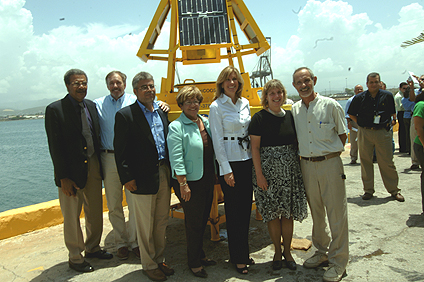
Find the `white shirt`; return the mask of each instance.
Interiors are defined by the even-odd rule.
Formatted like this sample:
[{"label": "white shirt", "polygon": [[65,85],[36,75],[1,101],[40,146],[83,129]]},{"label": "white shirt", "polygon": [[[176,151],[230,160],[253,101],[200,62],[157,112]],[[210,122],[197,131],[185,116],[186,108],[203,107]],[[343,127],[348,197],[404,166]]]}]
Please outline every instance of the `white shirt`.
[{"label": "white shirt", "polygon": [[340,140],[339,135],[346,133],[345,118],[344,111],[340,104],[333,99],[321,96],[317,93],[317,97],[309,103],[309,107],[308,109],[301,99],[292,106],[292,112],[294,119],[298,142],[299,142],[299,154],[303,157],[317,157],[326,155],[331,153],[344,151],[344,145]]},{"label": "white shirt", "polygon": [[[242,138],[248,135],[248,128],[251,119],[249,103],[247,99],[243,98],[238,99],[235,105],[227,95],[222,94],[219,98],[210,104],[209,120],[214,150],[216,158],[218,162],[221,176],[232,172],[229,162],[238,161],[243,161],[251,159],[251,155],[250,144],[248,149],[247,147],[247,142],[243,142],[243,147],[239,145],[238,137]],[[232,136],[234,140],[230,140]]]}]

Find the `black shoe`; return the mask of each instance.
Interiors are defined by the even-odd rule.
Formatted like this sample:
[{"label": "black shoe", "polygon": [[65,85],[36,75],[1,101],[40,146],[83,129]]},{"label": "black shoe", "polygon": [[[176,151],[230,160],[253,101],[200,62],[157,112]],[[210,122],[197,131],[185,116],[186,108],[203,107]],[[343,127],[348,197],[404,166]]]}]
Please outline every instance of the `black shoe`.
[{"label": "black shoe", "polygon": [[282,267],[282,261],[280,260],[276,260],[278,261],[273,261],[272,264],[272,269],[275,270],[280,270]]},{"label": "black shoe", "polygon": [[80,272],[93,272],[94,270],[94,269],[91,265],[91,264],[86,261],[85,261],[82,263],[72,263],[70,260],[69,263],[69,267],[74,270]]},{"label": "black shoe", "polygon": [[348,164],[352,165],[357,164],[357,161],[355,160],[350,160],[352,161]]},{"label": "black shoe", "polygon": [[410,168],[410,170],[419,170],[420,168],[420,166],[416,164],[412,164]]},{"label": "black shoe", "polygon": [[235,265],[236,271],[241,274],[245,274],[244,275],[248,274],[248,269],[247,265],[242,268],[238,268],[236,263]]},{"label": "black shoe", "polygon": [[369,193],[364,193],[366,194],[362,195],[362,199],[365,200],[370,200],[373,196],[373,195]]},{"label": "black shoe", "polygon": [[207,272],[202,268],[200,271],[194,272],[190,267],[190,269],[194,276],[201,278],[207,278],[208,276]]},{"label": "black shoe", "polygon": [[108,259],[112,259],[113,257],[113,255],[104,250],[99,250],[99,251],[92,253],[85,252],[85,257],[88,258]]},{"label": "black shoe", "polygon": [[285,263],[288,269],[289,268],[291,270],[296,270],[297,268],[297,266],[295,261],[290,261],[284,260]]}]

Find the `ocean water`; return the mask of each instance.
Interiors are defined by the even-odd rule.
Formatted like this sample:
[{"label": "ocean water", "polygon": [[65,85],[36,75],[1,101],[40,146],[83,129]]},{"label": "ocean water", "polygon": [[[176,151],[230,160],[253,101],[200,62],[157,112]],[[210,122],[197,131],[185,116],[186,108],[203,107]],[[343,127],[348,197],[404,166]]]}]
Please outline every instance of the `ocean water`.
[{"label": "ocean water", "polygon": [[58,198],[58,190],[54,183],[53,174],[53,168],[48,149],[46,134],[44,128],[44,119],[38,119],[36,120],[21,120],[0,122],[0,212],[16,208],[52,200]]},{"label": "ocean water", "polygon": [[[44,119],[38,119],[36,120],[23,120],[0,122],[0,212],[52,200],[58,198],[58,190],[54,183],[53,167],[48,149],[46,133],[44,127]],[[345,108],[346,100],[337,101]]]}]

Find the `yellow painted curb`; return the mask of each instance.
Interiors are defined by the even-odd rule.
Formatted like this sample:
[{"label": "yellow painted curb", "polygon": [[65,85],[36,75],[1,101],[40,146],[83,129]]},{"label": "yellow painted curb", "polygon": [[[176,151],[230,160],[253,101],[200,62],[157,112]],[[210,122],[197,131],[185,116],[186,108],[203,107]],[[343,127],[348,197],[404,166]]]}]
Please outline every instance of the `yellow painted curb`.
[{"label": "yellow painted curb", "polygon": [[[58,199],[50,201],[20,208],[10,210],[0,213],[0,240],[8,238],[29,232],[56,225],[63,223],[63,218],[60,207],[59,200]],[[108,211],[105,194],[103,188],[103,211]],[[127,206],[125,193],[123,193],[123,205]],[[85,213],[81,212],[81,217],[83,217]]]}]

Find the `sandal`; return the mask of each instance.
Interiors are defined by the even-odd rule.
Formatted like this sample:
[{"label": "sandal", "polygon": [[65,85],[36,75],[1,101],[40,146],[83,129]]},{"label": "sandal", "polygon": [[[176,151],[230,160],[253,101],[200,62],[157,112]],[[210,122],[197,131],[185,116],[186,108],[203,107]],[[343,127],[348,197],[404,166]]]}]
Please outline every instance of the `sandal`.
[{"label": "sandal", "polygon": [[242,268],[238,268],[236,263],[235,265],[236,271],[241,274],[248,274],[248,269],[247,265]]}]

